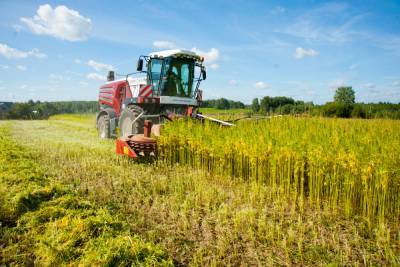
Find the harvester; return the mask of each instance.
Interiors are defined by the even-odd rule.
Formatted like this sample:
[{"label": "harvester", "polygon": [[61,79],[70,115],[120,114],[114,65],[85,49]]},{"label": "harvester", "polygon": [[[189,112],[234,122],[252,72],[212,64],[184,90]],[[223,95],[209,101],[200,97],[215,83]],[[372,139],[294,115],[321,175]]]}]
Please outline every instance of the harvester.
[{"label": "harvester", "polygon": [[115,79],[115,71],[108,71],[107,82],[99,88],[99,98],[100,110],[97,114],[96,123],[101,138],[116,138],[116,153],[126,155],[132,158],[155,155],[157,148],[157,141],[156,137],[160,135],[161,126],[167,121],[189,118],[202,121],[209,120],[224,126],[232,126],[233,124],[202,115],[198,110],[202,100],[202,91],[199,87],[201,81],[206,80],[206,70],[203,64],[204,58],[194,52],[177,49],[151,53],[147,56],[140,56],[137,63],[137,72],[125,75],[120,79]]}]

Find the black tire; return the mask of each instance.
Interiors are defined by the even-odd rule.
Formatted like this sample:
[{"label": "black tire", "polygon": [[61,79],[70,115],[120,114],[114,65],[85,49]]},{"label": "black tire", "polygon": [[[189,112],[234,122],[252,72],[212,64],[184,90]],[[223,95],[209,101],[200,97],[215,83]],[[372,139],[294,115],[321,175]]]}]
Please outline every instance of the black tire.
[{"label": "black tire", "polygon": [[121,114],[119,120],[119,132],[121,137],[126,137],[133,134],[143,134],[144,130],[144,118],[139,116],[143,113],[143,109],[138,106],[132,105],[130,105],[125,108]]},{"label": "black tire", "polygon": [[105,139],[111,138],[110,127],[110,120],[108,115],[103,115],[99,117],[97,125],[98,125],[98,130],[100,138]]}]

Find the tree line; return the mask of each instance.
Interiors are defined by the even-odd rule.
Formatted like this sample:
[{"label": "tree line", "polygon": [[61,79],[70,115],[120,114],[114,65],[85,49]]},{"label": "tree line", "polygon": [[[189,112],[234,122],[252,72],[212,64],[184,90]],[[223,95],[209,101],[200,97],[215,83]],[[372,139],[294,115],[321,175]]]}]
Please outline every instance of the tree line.
[{"label": "tree line", "polygon": [[6,102],[0,103],[0,119],[46,119],[52,115],[66,113],[93,113],[98,111],[98,101],[71,101],[49,102],[45,102],[29,100],[28,102],[16,103]]},{"label": "tree line", "polygon": [[243,103],[239,101],[227,100],[229,99],[222,98],[218,98],[220,99],[207,100],[203,100],[201,107],[207,108],[226,109],[241,109],[246,108],[246,105]]},{"label": "tree line", "polygon": [[251,110],[256,113],[267,114],[303,114],[305,113],[311,116],[338,117],[339,118],[379,118],[400,119],[400,104],[388,103],[383,102],[377,103],[357,103],[355,100],[355,93],[352,87],[339,87],[336,91],[332,102],[329,102],[322,105],[316,105],[311,102],[297,101],[289,97],[280,96],[276,97],[265,96],[261,99],[255,98],[250,106]]},{"label": "tree line", "polygon": [[312,102],[306,102],[292,99],[294,98],[282,96],[275,97],[265,96],[260,100],[257,98],[253,99],[251,106],[251,110],[256,113],[271,114],[296,114],[309,112],[313,109],[314,105]]},{"label": "tree line", "polygon": [[[355,93],[352,87],[339,87],[335,93],[333,101],[320,105],[316,105],[312,102],[306,102],[283,96],[272,97],[266,96],[260,99],[255,98],[249,106],[239,101],[235,101],[223,98],[202,101],[201,107],[208,108],[225,109],[247,109],[252,112],[266,115],[277,114],[307,114],[311,116],[317,116],[347,118],[381,118],[400,119],[400,103],[396,104],[390,103],[356,103]],[[47,119],[50,115],[65,113],[94,113],[99,110],[98,101],[74,101],[46,102],[34,101],[30,101],[23,103],[0,102],[0,119]]]},{"label": "tree line", "polygon": [[356,103],[355,99],[355,93],[352,87],[339,87],[335,93],[333,102],[329,102],[317,108],[314,114],[328,117],[355,118],[381,118],[400,119],[400,103],[396,104],[390,103]]}]

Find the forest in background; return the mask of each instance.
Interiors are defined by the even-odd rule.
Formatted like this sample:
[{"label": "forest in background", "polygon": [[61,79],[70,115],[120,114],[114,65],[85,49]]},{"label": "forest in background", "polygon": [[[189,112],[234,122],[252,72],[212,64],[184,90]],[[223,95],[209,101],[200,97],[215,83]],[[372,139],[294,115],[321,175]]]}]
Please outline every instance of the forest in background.
[{"label": "forest in background", "polygon": [[[282,96],[273,97],[267,96],[259,99],[255,98],[249,106],[239,101],[235,101],[224,98],[204,100],[201,105],[202,108],[213,108],[223,110],[243,109],[243,112],[250,114],[260,114],[264,115],[283,114],[301,115],[343,118],[357,118],[370,119],[377,118],[400,119],[400,103],[389,103],[385,102],[375,103],[361,103],[355,101],[355,93],[352,87],[339,87],[336,91],[333,101],[321,105],[294,99],[290,97]],[[47,119],[50,115],[60,114],[83,113],[94,113],[99,110],[98,101],[71,101],[45,102],[29,100],[28,102],[13,103],[11,102],[0,102],[0,119]]]}]

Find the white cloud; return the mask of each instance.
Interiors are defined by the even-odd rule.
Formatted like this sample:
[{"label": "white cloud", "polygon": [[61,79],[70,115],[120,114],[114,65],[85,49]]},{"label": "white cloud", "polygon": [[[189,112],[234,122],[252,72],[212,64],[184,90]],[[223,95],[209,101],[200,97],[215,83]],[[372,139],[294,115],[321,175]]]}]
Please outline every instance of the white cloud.
[{"label": "white cloud", "polygon": [[106,79],[107,78],[103,75],[101,75],[97,73],[89,73],[87,76],[88,79],[90,79],[98,81],[105,81]]},{"label": "white cloud", "polygon": [[307,50],[301,47],[297,47],[295,51],[295,58],[300,59],[305,58],[303,57],[309,56],[313,57],[318,55],[320,53],[312,49]]},{"label": "white cloud", "polygon": [[9,68],[9,66],[5,65],[0,65],[0,69],[1,69],[5,70]]},{"label": "white cloud", "polygon": [[79,41],[86,40],[92,28],[92,24],[91,20],[80,15],[78,11],[66,7],[62,5],[53,9],[49,4],[39,6],[37,13],[33,18],[20,18],[20,21],[26,25],[33,33],[40,35],[49,35],[63,40],[74,41]]},{"label": "white cloud", "polygon": [[219,65],[215,63],[214,63],[209,66],[211,69],[215,69],[219,68]]},{"label": "white cloud", "polygon": [[104,63],[93,61],[95,60],[89,60],[87,63],[87,65],[91,67],[95,70],[99,72],[106,71],[114,70],[115,69],[112,65]]},{"label": "white cloud", "polygon": [[83,62],[79,59],[75,59],[74,61],[76,64],[80,64]]},{"label": "white cloud", "polygon": [[229,85],[234,86],[235,86],[239,83],[235,80],[233,79],[229,81]]},{"label": "white cloud", "polygon": [[154,41],[153,44],[154,47],[160,49],[172,49],[176,48],[176,45],[172,42],[168,41],[164,41],[158,40],[160,41]]},{"label": "white cloud", "polygon": [[23,65],[17,65],[16,68],[21,71],[26,71],[27,69],[27,67]]},{"label": "white cloud", "polygon": [[24,84],[19,87],[22,89],[26,89],[28,87],[26,86],[28,85]]},{"label": "white cloud", "polygon": [[204,57],[206,63],[210,64],[216,62],[219,58],[219,50],[215,48],[211,48],[210,51],[207,52],[199,50],[195,47],[191,49],[191,51],[196,53]]},{"label": "white cloud", "polygon": [[395,86],[399,86],[400,88],[400,81],[394,81],[392,85]]},{"label": "white cloud", "polygon": [[0,44],[0,55],[2,55],[6,58],[11,59],[18,59],[30,57],[35,57],[41,59],[41,58],[45,58],[48,56],[45,54],[40,52],[38,49],[34,48],[30,51],[24,52],[26,51],[21,51],[17,49],[8,46],[8,45],[1,43]]},{"label": "white cloud", "polygon": [[270,85],[265,83],[261,81],[257,82],[254,84],[255,89],[256,88],[259,89],[266,89],[271,87]]},{"label": "white cloud", "polygon": [[89,84],[87,82],[81,81],[78,83],[82,86],[86,86]]}]

